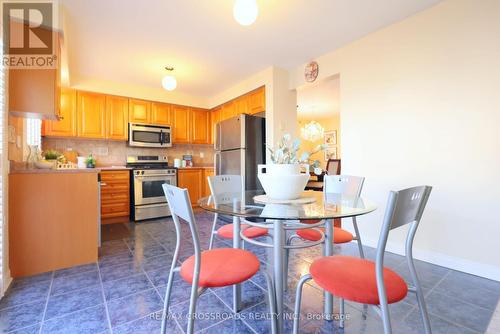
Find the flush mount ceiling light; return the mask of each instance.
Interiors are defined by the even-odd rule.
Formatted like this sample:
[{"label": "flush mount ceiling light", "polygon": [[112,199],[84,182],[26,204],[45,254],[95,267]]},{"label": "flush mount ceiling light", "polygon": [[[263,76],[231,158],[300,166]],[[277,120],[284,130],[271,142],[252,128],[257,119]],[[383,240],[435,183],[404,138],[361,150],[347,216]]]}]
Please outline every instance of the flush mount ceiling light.
[{"label": "flush mount ceiling light", "polygon": [[323,138],[324,134],[324,129],[319,123],[315,121],[311,121],[303,127],[301,129],[301,135],[303,139],[313,142],[317,141],[322,138]]},{"label": "flush mount ceiling light", "polygon": [[[172,75],[167,75],[163,77],[162,82],[162,86],[165,90],[172,91],[176,88],[177,84],[177,82],[176,78]],[[170,72],[171,72],[175,69],[172,67],[165,67],[166,70]]]},{"label": "flush mount ceiling light", "polygon": [[236,0],[234,4],[233,11],[233,15],[236,21],[240,24],[244,26],[248,26],[252,24],[256,21],[258,14],[258,6],[256,0]]}]

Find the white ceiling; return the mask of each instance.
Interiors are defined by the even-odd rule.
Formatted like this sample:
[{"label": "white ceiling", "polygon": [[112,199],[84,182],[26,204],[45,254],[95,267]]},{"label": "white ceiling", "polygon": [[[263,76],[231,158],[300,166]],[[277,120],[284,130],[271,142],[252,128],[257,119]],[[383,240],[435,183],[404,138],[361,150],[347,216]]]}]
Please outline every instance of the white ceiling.
[{"label": "white ceiling", "polygon": [[291,68],[351,42],[367,34],[429,7],[440,0],[259,0],[259,17],[252,26],[244,27],[236,23],[232,16],[233,0],[150,0],[146,1],[128,0],[61,0],[65,17],[70,73],[72,85],[84,80],[99,80],[155,88],[159,88],[165,65],[174,66],[178,82],[177,93],[203,97],[209,97],[228,88],[252,74],[273,65],[278,67]]},{"label": "white ceiling", "polygon": [[338,76],[326,80],[313,85],[307,85],[302,88],[297,90],[297,115],[298,119],[316,120],[331,117],[339,113],[340,82]]}]

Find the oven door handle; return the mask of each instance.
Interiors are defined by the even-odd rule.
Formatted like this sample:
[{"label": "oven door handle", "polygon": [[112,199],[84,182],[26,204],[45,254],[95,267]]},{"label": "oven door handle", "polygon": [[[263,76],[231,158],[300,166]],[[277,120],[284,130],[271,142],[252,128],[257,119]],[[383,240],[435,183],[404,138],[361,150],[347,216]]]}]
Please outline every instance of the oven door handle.
[{"label": "oven door handle", "polygon": [[151,177],[156,177],[175,178],[175,175],[169,174],[168,175],[162,174],[150,174],[146,175],[138,175],[134,176],[135,178],[140,179]]}]

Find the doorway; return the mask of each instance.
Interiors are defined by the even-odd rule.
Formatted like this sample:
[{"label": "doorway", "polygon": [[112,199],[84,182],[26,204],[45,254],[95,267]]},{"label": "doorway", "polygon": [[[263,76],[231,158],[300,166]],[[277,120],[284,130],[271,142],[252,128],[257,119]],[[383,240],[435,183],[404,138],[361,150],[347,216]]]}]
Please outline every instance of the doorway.
[{"label": "doorway", "polygon": [[323,144],[327,147],[322,151],[316,153],[311,156],[311,160],[315,160],[319,161],[319,166],[322,170],[326,170],[328,159],[341,159],[341,141],[340,96],[340,79],[337,74],[314,84],[310,84],[297,89],[297,117],[298,127],[302,143],[301,148],[306,151],[311,151],[319,145]]}]

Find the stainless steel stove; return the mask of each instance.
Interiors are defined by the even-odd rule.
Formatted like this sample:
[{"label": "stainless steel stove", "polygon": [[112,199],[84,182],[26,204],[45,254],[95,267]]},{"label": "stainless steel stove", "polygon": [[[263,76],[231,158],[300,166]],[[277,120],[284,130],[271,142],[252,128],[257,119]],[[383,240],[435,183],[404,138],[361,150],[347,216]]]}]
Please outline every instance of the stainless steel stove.
[{"label": "stainless steel stove", "polygon": [[127,156],[127,167],[133,168],[133,208],[135,220],[138,221],[148,219],[170,216],[170,212],[168,206],[163,190],[162,185],[166,183],[173,185],[177,185],[177,169],[168,166],[168,160],[166,156]]}]

